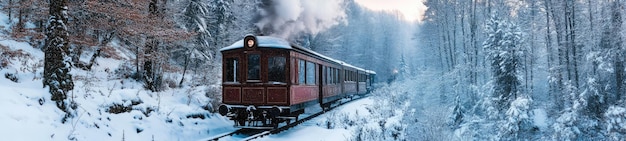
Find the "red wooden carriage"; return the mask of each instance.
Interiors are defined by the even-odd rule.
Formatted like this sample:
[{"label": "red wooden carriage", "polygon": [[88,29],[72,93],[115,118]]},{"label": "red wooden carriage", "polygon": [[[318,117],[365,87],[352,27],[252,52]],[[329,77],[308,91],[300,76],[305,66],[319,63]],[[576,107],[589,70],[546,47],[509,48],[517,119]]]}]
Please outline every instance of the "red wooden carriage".
[{"label": "red wooden carriage", "polygon": [[374,80],[375,72],[362,69],[328,57],[278,38],[266,36],[256,36],[248,35],[242,40],[220,50],[223,56],[223,83],[222,104],[219,108],[219,113],[236,121],[236,126],[248,128],[274,127],[281,122],[296,119],[299,114],[303,113],[306,107],[319,104],[323,108],[329,107],[331,103],[343,98],[358,94],[364,94],[370,91]]}]

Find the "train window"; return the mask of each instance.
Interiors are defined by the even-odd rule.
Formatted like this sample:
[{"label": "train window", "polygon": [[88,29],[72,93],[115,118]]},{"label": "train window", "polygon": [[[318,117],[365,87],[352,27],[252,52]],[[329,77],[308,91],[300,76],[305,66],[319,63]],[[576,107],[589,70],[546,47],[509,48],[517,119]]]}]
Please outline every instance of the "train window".
[{"label": "train window", "polygon": [[316,71],[315,67],[315,64],[312,62],[306,62],[306,84],[309,85],[314,85],[316,84],[315,69]]},{"label": "train window", "polygon": [[337,81],[336,76],[336,70],[337,69],[333,68],[331,70],[331,76],[332,78],[331,83],[336,84],[336,79]]},{"label": "train window", "polygon": [[236,58],[226,58],[226,63],[224,67],[225,77],[225,82],[236,82],[237,78],[238,59]]},{"label": "train window", "polygon": [[361,82],[365,82],[365,78],[364,74],[361,74]]},{"label": "train window", "polygon": [[349,75],[348,80],[349,81],[353,81],[353,75],[352,71],[348,71],[348,77]]},{"label": "train window", "polygon": [[338,84],[340,80],[339,77],[338,73],[339,75],[339,69],[334,69],[333,71],[334,79],[335,77],[334,82],[336,84]]},{"label": "train window", "polygon": [[331,84],[332,79],[331,74],[331,69],[333,68],[327,67],[326,68],[326,84]]},{"label": "train window", "polygon": [[285,57],[280,56],[276,56],[274,57],[270,57],[268,60],[268,81],[273,82],[286,82],[285,71],[285,67],[286,61]]},{"label": "train window", "polygon": [[354,81],[354,72],[352,70],[350,73],[350,81]]},{"label": "train window", "polygon": [[353,73],[350,71],[347,73],[349,74],[348,81],[352,81],[353,77]]},{"label": "train window", "polygon": [[365,82],[364,79],[365,81],[363,74],[360,74],[360,78],[359,82]]},{"label": "train window", "polygon": [[249,53],[248,58],[247,80],[260,80],[260,54],[250,54]]},{"label": "train window", "polygon": [[299,67],[298,74],[299,75],[298,80],[299,84],[305,84],[306,80],[305,82],[305,61],[303,60],[299,60],[299,62],[298,69]]},{"label": "train window", "polygon": [[333,80],[336,85],[337,83],[338,85],[339,81],[338,69],[333,69],[334,80]]},{"label": "train window", "polygon": [[322,66],[322,77],[325,77],[321,79],[323,80],[321,80],[324,85],[328,84],[328,76],[327,78],[328,74],[327,71],[328,71],[326,67],[327,66]]}]

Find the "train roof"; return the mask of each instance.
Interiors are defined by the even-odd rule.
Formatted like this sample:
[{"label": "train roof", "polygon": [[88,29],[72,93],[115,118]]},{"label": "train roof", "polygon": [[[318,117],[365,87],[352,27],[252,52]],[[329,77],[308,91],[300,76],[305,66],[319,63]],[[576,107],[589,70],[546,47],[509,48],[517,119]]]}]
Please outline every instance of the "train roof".
[{"label": "train roof", "polygon": [[[367,70],[354,66],[351,65],[342,61],[334,59],[311,50],[289,42],[283,39],[275,37],[267,36],[256,36],[258,44],[258,47],[267,48],[277,48],[281,49],[298,50],[312,54],[333,62],[345,66],[356,69],[360,71],[361,71],[372,74],[376,74],[377,73],[371,70]],[[236,42],[229,46],[220,49],[220,52],[230,50],[236,49],[243,48],[244,44],[244,40],[243,39]]]},{"label": "train roof", "polygon": [[[256,36],[258,43],[258,47],[271,48],[272,48],[293,49],[290,43],[283,39],[275,37],[267,36]],[[236,42],[229,46],[225,47],[219,50],[222,51],[231,50],[236,49],[243,48],[244,43],[244,40],[243,39]]]}]

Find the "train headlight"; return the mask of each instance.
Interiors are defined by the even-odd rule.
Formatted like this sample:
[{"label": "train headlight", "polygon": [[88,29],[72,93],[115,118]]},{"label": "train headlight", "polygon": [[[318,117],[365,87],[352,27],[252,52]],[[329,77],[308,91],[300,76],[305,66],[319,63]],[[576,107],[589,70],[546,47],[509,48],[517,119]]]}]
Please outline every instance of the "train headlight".
[{"label": "train headlight", "polygon": [[255,40],[248,40],[247,43],[248,48],[249,47],[253,47],[255,42],[253,41]]},{"label": "train headlight", "polygon": [[257,47],[258,43],[257,45],[258,42],[256,40],[257,38],[256,37],[252,35],[249,35],[245,37],[244,40],[244,47],[246,47],[252,49],[256,47]]}]

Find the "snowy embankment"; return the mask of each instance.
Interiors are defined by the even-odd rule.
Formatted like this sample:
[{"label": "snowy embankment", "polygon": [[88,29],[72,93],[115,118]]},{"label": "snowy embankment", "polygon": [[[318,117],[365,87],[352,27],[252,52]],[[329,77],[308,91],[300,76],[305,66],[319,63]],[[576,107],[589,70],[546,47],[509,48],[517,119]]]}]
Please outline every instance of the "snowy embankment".
[{"label": "snowy embankment", "polygon": [[[1,33],[0,38],[0,75],[0,93],[0,136],[5,140],[37,141],[42,140],[87,140],[91,141],[104,140],[112,141],[117,140],[159,140],[163,141],[180,140],[195,140],[232,130],[232,123],[225,118],[209,112],[203,108],[210,99],[205,96],[206,91],[220,86],[184,86],[180,88],[169,88],[161,92],[153,92],[145,90],[142,83],[129,78],[123,77],[124,69],[132,68],[129,62],[131,57],[121,55],[118,59],[104,58],[97,58],[96,65],[89,71],[73,68],[71,72],[75,85],[68,99],[73,100],[78,104],[78,108],[74,109],[74,117],[68,119],[67,123],[62,123],[63,112],[56,107],[47,88],[43,88],[42,83],[43,63],[44,55],[42,51],[25,42],[16,41],[6,37],[6,33]],[[164,74],[164,79],[180,80],[181,74],[174,72]],[[0,22],[6,31],[8,27],[8,19],[6,15],[0,13]],[[110,46],[120,52],[123,47],[117,46],[114,41]],[[88,60],[91,53],[84,53],[82,60]]]},{"label": "snowy embankment", "polygon": [[409,108],[409,100],[404,92],[407,88],[400,88],[401,86],[395,85],[389,86],[385,85],[373,92],[368,97],[346,104],[311,120],[303,123],[287,131],[259,139],[261,141],[290,141],[294,140],[303,141],[324,141],[359,140],[402,140],[406,139],[405,129],[408,127],[404,119],[405,115]]}]

